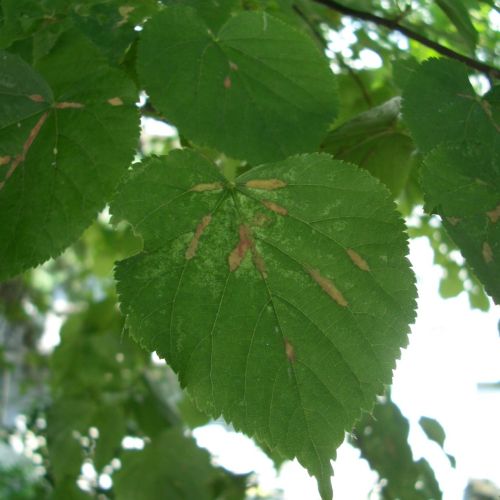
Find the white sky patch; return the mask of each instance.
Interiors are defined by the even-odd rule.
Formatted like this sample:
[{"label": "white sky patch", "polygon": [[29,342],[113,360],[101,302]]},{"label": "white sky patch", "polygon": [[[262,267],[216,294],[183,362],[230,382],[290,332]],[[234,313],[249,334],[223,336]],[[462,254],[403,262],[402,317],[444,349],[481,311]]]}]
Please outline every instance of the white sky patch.
[{"label": "white sky patch", "polygon": [[141,121],[142,133],[147,136],[162,137],[178,137],[178,132],[176,128],[164,122],[148,117],[141,117]]}]

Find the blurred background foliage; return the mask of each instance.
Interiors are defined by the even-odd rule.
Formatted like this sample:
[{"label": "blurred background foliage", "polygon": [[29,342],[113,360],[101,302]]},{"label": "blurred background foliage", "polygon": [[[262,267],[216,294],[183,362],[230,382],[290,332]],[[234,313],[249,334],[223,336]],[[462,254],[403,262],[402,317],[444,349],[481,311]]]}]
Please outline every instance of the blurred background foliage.
[{"label": "blurred background foliage", "polygon": [[[153,499],[159,489],[168,493],[168,499],[203,499],[280,498],[280,492],[262,492],[252,475],[236,475],[215,465],[206,451],[197,447],[190,430],[208,422],[179,386],[176,378],[164,363],[148,355],[129,339],[117,303],[112,274],[114,262],[139,251],[142,243],[125,224],[112,228],[106,210],[62,256],[0,285],[0,499],[86,498]],[[163,4],[184,3],[205,10],[210,25],[216,29],[230,12],[241,9],[264,10],[308,34],[330,58],[332,70],[337,74],[342,111],[323,142],[322,150],[364,167],[389,187],[403,216],[407,218],[410,238],[427,238],[434,252],[434,262],[443,270],[439,292],[445,298],[467,293],[471,307],[487,311],[490,305],[482,287],[444,231],[438,217],[422,214],[423,196],[419,185],[421,158],[401,117],[401,90],[415,62],[437,55],[432,49],[377,24],[344,14],[326,0],[226,0],[217,2],[162,0]],[[0,46],[33,62],[49,52],[60,34],[69,29],[80,29],[104,52],[111,64],[122,67],[135,79],[134,64],[137,39],[142,25],[159,6],[155,0],[1,0],[0,5]],[[388,19],[414,30],[433,41],[493,66],[499,62],[498,27],[500,12],[494,0],[352,0],[343,4]],[[380,497],[386,499],[440,498],[441,494],[432,470],[425,460],[414,461],[408,442],[408,422],[387,396],[360,422],[349,438],[380,477]],[[136,157],[162,155],[179,146],[202,149],[180,137],[143,95],[139,103],[144,130]],[[242,172],[252,166],[203,149],[225,171]],[[444,446],[444,434],[438,423],[425,418],[421,423],[429,438]],[[489,75],[474,73],[470,79],[480,95],[490,87]],[[279,467],[281,459],[265,449]]]}]

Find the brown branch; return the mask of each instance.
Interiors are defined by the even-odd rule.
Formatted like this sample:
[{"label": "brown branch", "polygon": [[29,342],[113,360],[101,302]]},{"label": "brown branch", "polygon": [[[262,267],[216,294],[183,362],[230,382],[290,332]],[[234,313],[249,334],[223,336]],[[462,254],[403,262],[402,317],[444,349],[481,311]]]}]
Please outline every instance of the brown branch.
[{"label": "brown branch", "polygon": [[484,73],[489,77],[500,78],[500,69],[494,67],[482,62],[459,53],[427,38],[411,29],[401,25],[395,20],[387,19],[371,13],[348,7],[334,0],[313,0],[314,2],[322,5],[348,16],[363,20],[372,22],[376,24],[387,28],[393,31],[397,31],[447,57],[457,60],[478,71]]}]

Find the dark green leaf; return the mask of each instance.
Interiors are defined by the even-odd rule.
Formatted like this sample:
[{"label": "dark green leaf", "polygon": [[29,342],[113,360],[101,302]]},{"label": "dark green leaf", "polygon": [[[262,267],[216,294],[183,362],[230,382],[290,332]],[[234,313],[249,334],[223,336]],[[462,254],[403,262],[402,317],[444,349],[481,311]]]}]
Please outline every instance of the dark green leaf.
[{"label": "dark green leaf", "polygon": [[214,491],[217,478],[217,470],[211,466],[208,452],[197,447],[194,441],[190,438],[185,437],[179,429],[173,428],[163,432],[141,451],[128,451],[122,458],[122,467],[113,477],[116,494],[119,500],[156,500],[160,499],[177,500],[195,499],[200,500],[210,500],[215,498]]},{"label": "dark green leaf", "polygon": [[15,56],[2,51],[0,60],[0,279],[13,275],[55,256],[76,239],[104,205],[131,160],[138,133],[138,119],[134,104],[136,94],[133,86],[122,73],[106,66],[98,52],[80,35],[69,33],[62,37],[50,55],[40,61],[36,71]]},{"label": "dark green leaf", "polygon": [[239,2],[236,0],[161,0],[168,5],[173,5],[177,4],[192,7],[197,13],[206,23],[213,32],[217,32],[230,16],[232,10],[236,7]]},{"label": "dark green leaf", "polygon": [[432,470],[426,460],[422,459],[415,461],[408,443],[409,425],[407,420],[394,403],[389,400],[377,404],[374,409],[372,415],[365,415],[355,428],[352,444],[360,449],[362,456],[379,475],[381,480],[385,480],[381,493],[383,500],[394,500],[398,499],[411,500],[422,500],[441,499],[442,495]]},{"label": "dark green leaf", "polygon": [[254,163],[282,159],[293,153],[313,151],[317,148],[336,112],[336,87],[334,78],[326,59],[308,37],[266,13],[247,12],[232,17],[215,36],[193,9],[181,7],[170,7],[161,12],[148,22],[144,30],[138,53],[138,70],[143,83],[155,106],[190,139],[218,149],[236,158],[247,159]]},{"label": "dark green leaf", "polygon": [[290,459],[295,456],[318,478],[323,498],[330,497],[330,460],[362,408],[369,409],[375,397],[391,379],[394,363],[406,341],[408,325],[414,318],[414,281],[405,256],[407,250],[405,238],[389,192],[368,173],[325,155],[305,155],[253,169],[237,179],[235,185],[227,182],[210,162],[190,151],[177,151],[162,159],[154,159],[138,167],[129,181],[122,185],[111,209],[115,217],[127,219],[144,239],[144,252],[117,264],[116,273],[121,304],[131,335],[146,348],[165,357],[202,410],[216,417],[222,413],[227,421]]}]

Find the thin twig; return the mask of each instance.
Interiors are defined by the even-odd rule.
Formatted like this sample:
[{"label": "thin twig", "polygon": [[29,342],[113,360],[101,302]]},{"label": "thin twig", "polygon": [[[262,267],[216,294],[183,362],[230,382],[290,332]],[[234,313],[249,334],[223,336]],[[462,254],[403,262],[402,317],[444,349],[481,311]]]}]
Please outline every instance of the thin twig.
[{"label": "thin twig", "polygon": [[401,25],[395,20],[384,18],[368,12],[348,7],[334,0],[313,0],[314,2],[322,5],[346,15],[363,20],[372,22],[378,25],[383,26],[393,31],[397,31],[445,56],[459,61],[474,69],[494,78],[500,78],[500,70],[494,67],[482,62],[459,53],[434,41],[429,39],[407,27]]}]

